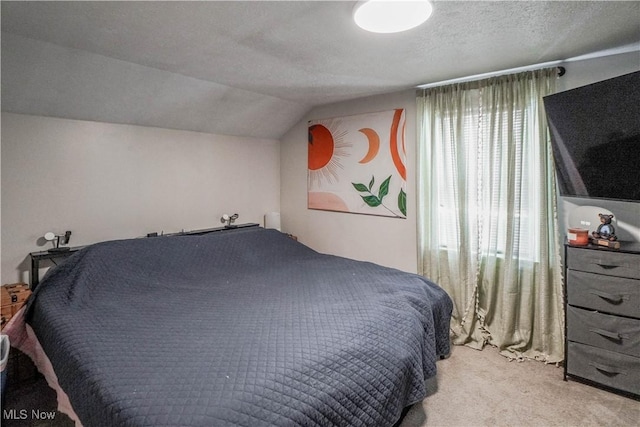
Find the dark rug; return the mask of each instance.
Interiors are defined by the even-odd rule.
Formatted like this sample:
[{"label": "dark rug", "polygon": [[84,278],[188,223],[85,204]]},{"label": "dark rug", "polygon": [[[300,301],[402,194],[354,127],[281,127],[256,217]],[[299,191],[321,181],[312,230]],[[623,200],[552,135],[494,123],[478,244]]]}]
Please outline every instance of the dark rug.
[{"label": "dark rug", "polygon": [[1,425],[7,427],[73,427],[74,423],[68,416],[56,410],[57,404],[55,391],[49,387],[45,379],[37,370],[29,358],[18,350],[12,347],[6,368],[6,387],[2,402]]}]

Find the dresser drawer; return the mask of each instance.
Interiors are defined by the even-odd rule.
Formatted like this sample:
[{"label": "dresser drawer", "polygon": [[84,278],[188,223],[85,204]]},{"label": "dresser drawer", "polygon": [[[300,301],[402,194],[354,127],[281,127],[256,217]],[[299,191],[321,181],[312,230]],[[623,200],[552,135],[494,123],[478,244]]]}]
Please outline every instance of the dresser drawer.
[{"label": "dresser drawer", "polygon": [[569,306],[567,308],[567,339],[571,341],[577,342],[636,357],[640,357],[640,319],[634,319],[610,315]]},{"label": "dresser drawer", "polygon": [[603,250],[567,247],[567,266],[569,269],[621,277],[640,279],[640,257],[636,254]]},{"label": "dresser drawer", "polygon": [[567,352],[567,373],[579,377],[628,392],[640,395],[640,358],[635,357],[613,352],[590,346],[573,342],[569,342]]},{"label": "dresser drawer", "polygon": [[616,277],[571,270],[567,270],[567,276],[566,280],[568,304],[609,313],[640,318],[640,280]]}]

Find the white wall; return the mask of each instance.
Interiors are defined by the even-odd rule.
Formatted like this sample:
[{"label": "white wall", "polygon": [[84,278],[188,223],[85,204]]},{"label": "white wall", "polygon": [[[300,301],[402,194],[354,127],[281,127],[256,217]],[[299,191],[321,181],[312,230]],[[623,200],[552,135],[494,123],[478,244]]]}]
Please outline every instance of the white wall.
[{"label": "white wall", "polygon": [[[283,231],[297,235],[300,241],[320,252],[349,257],[354,259],[365,260],[411,272],[417,272],[416,235],[415,182],[415,168],[416,110],[415,91],[411,90],[392,94],[372,97],[315,108],[281,139],[281,211]],[[313,210],[307,209],[307,121],[349,115],[397,109],[406,108],[407,192],[407,218],[405,219]]]},{"label": "white wall", "polygon": [[[302,242],[321,252],[374,262],[412,272],[417,272],[416,205],[416,112],[415,91],[411,90],[329,105],[316,108],[285,135],[281,142],[281,210],[283,230],[298,235]],[[318,119],[386,110],[406,107],[407,189],[408,216],[406,220],[341,213],[307,210],[307,120]],[[618,55],[565,63],[567,74],[560,79],[558,90],[565,90],[631,72],[640,69],[640,53],[633,52]],[[625,222],[640,226],[640,203],[613,203],[609,208]],[[566,212],[572,208],[571,203],[594,204],[587,200],[573,199],[569,202],[560,200],[560,230],[566,229]],[[622,229],[622,237],[633,240],[633,235]]]},{"label": "white wall", "polygon": [[223,213],[240,213],[238,223],[255,222],[262,223],[265,212],[280,210],[279,141],[234,137],[184,131],[3,113],[1,170],[2,194],[2,284],[28,280],[29,253],[51,247],[42,237],[47,230],[59,233],[72,230],[71,245],[83,245],[105,240],[138,237],[150,232],[173,232],[222,226],[219,219]]}]

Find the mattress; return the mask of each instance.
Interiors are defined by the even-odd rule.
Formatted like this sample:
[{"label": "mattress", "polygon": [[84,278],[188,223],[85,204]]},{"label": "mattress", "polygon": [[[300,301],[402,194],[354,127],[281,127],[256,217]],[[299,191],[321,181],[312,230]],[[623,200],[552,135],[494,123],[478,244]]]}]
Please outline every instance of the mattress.
[{"label": "mattress", "polygon": [[225,231],[196,236],[174,236],[104,242],[86,247],[46,274],[27,304],[25,317],[51,362],[59,383],[84,426],[392,426],[399,418],[403,409],[425,397],[425,379],[436,375],[436,359],[449,353],[449,325],[452,301],[440,287],[421,276],[365,262],[321,254],[275,230],[256,228]]}]

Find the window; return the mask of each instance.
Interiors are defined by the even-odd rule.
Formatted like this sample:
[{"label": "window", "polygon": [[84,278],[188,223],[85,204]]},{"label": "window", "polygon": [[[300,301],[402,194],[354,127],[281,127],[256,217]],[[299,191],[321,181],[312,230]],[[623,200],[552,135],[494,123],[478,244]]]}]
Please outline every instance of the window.
[{"label": "window", "polygon": [[418,155],[419,271],[443,287],[455,301],[451,325],[454,343],[480,348],[486,343],[498,346],[503,353],[552,361],[561,360],[563,356],[562,319],[562,286],[557,221],[555,217],[555,182],[549,138],[541,97],[553,92],[556,77],[555,70],[547,69],[473,82],[427,89],[418,98]]}]

